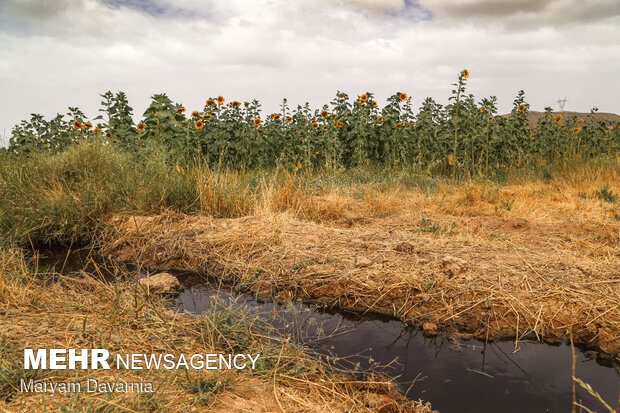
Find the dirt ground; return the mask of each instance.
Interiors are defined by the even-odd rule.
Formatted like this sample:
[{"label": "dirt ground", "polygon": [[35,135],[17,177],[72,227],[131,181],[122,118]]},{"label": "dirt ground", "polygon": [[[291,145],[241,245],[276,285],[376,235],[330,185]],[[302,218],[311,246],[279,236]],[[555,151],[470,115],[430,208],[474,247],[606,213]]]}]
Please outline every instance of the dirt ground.
[{"label": "dirt ground", "polygon": [[545,215],[525,199],[518,199],[512,213],[499,213],[474,198],[460,194],[461,207],[399,207],[406,199],[397,197],[390,200],[391,208],[369,208],[368,203],[322,198],[315,203],[326,211],[335,209],[324,205],[336,203],[342,207],[327,220],[303,219],[286,212],[226,219],[168,213],[151,216],[117,216],[113,221],[115,233],[106,249],[118,260],[137,262],[154,268],[199,270],[233,283],[263,298],[271,297],[281,301],[298,299],[354,311],[387,314],[424,329],[427,334],[453,334],[485,340],[534,338],[551,343],[567,340],[571,331],[577,344],[620,362],[620,224],[612,219],[594,220],[601,203],[591,202],[592,208],[584,208],[576,194],[568,200],[563,195]]}]

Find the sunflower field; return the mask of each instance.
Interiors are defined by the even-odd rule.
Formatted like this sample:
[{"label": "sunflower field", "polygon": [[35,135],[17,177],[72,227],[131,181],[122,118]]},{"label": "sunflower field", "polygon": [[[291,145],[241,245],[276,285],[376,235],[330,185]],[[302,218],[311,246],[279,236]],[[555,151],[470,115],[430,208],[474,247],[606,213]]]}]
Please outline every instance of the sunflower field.
[{"label": "sunflower field", "polygon": [[255,168],[281,166],[294,169],[317,168],[333,169],[369,165],[379,165],[387,167],[412,166],[420,170],[464,176],[488,175],[505,168],[520,167],[532,163],[551,163],[571,158],[586,159],[601,155],[616,156],[620,142],[620,124],[576,118],[566,119],[546,107],[546,114],[533,127],[528,120],[529,107],[522,91],[517,94],[511,114],[507,116],[497,116],[496,97],[484,98],[477,102],[465,89],[470,72],[463,70],[459,75],[448,104],[443,106],[429,97],[422,101],[417,113],[413,110],[411,98],[404,92],[394,93],[382,107],[369,91],[352,99],[346,93],[338,92],[332,101],[317,109],[310,108],[309,104],[290,109],[285,98],[276,114],[262,115],[259,101],[244,102],[228,101],[222,96],[206,99],[204,107],[191,111],[173,101],[165,94],[155,94],[137,125],[125,94],[108,92],[102,95],[101,115],[89,121],[79,108],[70,108],[66,116],[60,114],[49,121],[36,114],[13,129],[8,149],[1,150],[5,156],[18,156],[40,151],[57,152],[83,140],[97,140],[133,152],[147,154],[158,147],[184,160],[199,159],[203,162],[235,168]]}]

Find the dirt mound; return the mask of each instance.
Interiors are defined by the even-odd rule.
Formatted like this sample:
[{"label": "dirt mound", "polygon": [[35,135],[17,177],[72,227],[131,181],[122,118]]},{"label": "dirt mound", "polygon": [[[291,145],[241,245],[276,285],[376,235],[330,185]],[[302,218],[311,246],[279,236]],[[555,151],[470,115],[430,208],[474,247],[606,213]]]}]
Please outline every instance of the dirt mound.
[{"label": "dirt mound", "polygon": [[138,262],[152,267],[201,270],[220,277],[260,296],[283,300],[299,299],[362,312],[369,311],[392,315],[414,325],[433,323],[441,330],[486,339],[534,337],[548,342],[557,342],[566,339],[571,329],[578,343],[620,360],[620,338],[614,332],[620,331],[620,271],[617,246],[610,246],[611,255],[604,259],[576,253],[571,249],[579,236],[570,235],[591,233],[593,228],[531,223],[521,220],[507,220],[463,218],[463,222],[480,224],[483,231],[495,231],[496,225],[519,236],[516,241],[501,242],[492,237],[467,235],[468,231],[445,235],[422,232],[405,218],[391,217],[382,222],[377,220],[367,227],[335,228],[294,219],[287,215],[233,219],[221,219],[175,214],[165,214],[152,217],[118,217],[113,221],[118,237],[106,247],[117,259]]}]

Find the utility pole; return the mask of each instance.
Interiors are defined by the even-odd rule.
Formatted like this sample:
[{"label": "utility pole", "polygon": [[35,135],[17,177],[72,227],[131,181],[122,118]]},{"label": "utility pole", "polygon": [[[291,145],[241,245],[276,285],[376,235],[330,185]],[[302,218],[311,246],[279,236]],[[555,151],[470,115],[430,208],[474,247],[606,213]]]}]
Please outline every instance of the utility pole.
[{"label": "utility pole", "polygon": [[564,99],[558,99],[557,104],[558,102],[559,107],[559,111],[562,112],[564,111],[565,103],[568,101],[566,97],[562,98]]}]

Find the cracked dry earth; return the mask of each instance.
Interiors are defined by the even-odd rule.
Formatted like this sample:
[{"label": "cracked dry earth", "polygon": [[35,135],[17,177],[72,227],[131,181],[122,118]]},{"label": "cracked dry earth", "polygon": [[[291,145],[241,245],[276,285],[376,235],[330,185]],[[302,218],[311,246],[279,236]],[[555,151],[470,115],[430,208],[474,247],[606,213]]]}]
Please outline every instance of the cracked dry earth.
[{"label": "cracked dry earth", "polygon": [[489,340],[534,338],[551,343],[567,340],[572,332],[575,343],[604,357],[620,361],[620,225],[571,222],[552,223],[488,216],[465,217],[410,213],[380,218],[354,218],[346,222],[325,224],[297,219],[287,214],[226,219],[166,213],[152,216],[117,216],[110,222],[116,231],[104,250],[120,261],[129,261],[160,269],[196,270],[231,283],[258,296],[283,301],[296,299],[359,312],[375,312],[394,316],[410,324],[422,327],[429,334],[452,334]]}]

